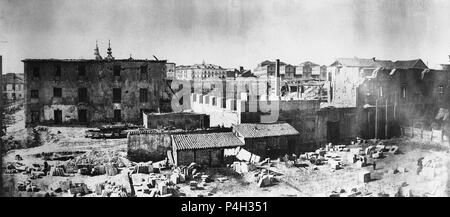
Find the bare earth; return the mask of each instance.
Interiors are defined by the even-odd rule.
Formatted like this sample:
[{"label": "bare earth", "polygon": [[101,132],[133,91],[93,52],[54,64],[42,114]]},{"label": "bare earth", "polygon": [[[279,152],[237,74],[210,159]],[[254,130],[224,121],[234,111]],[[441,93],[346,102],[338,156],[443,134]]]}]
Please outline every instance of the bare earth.
[{"label": "bare earth", "polygon": [[[377,167],[375,172],[371,166],[357,168],[356,164],[346,163],[345,156],[350,152],[339,152],[335,154],[342,156],[344,164],[343,169],[334,170],[327,164],[316,166],[306,163],[307,167],[297,167],[287,165],[283,162],[274,162],[270,169],[284,174],[276,177],[278,182],[272,186],[260,188],[255,180],[255,175],[259,170],[253,171],[240,175],[228,168],[209,168],[204,172],[210,175],[213,181],[208,183],[203,190],[191,190],[186,182],[178,184],[179,190],[187,196],[243,197],[250,196],[264,197],[269,196],[279,197],[296,196],[304,197],[313,196],[329,196],[333,191],[340,192],[351,192],[355,187],[360,196],[377,196],[380,192],[394,197],[400,186],[408,186],[416,196],[448,196],[449,189],[448,185],[449,175],[449,154],[448,147],[444,147],[439,144],[424,143],[419,141],[401,139],[386,140],[384,144],[394,144],[400,147],[400,154],[391,154],[382,159],[375,159]],[[106,151],[112,151],[126,157],[127,139],[115,139],[101,140],[84,138],[84,131],[88,128],[78,127],[48,127],[48,131],[42,134],[43,145],[34,148],[11,150],[4,156],[2,166],[6,166],[6,162],[14,162],[16,154],[24,158],[21,162],[27,165],[34,163],[43,163],[43,159],[34,156],[43,152]],[[91,190],[95,189],[95,184],[109,180],[118,184],[128,185],[127,175],[129,168],[120,168],[119,174],[112,176],[103,175],[93,176],[87,176],[75,174],[64,177],[48,176],[32,180],[43,192],[56,189],[59,182],[68,179],[74,182],[84,182]],[[417,174],[417,159],[428,156],[438,156],[445,160],[443,172],[432,178]],[[35,196],[37,193],[27,192],[17,192],[16,183],[28,179],[29,175],[20,173],[13,174],[3,174],[4,185],[7,190],[7,196]],[[9,127],[7,134],[19,138],[27,131],[23,129],[23,109],[16,114],[16,124]],[[359,173],[364,170],[372,172],[372,181],[365,183],[361,183],[358,178]],[[137,183],[150,175],[144,174],[132,174],[133,183]],[[386,171],[401,167],[406,168],[406,172],[402,172],[395,174],[390,174]],[[228,177],[227,181],[221,182],[217,181],[217,177]],[[57,161],[48,161],[51,166],[62,162]],[[136,196],[149,196],[138,191]],[[71,196],[67,194],[61,194],[57,196]],[[170,173],[170,169],[161,173]],[[317,167],[316,171],[311,169]]]}]

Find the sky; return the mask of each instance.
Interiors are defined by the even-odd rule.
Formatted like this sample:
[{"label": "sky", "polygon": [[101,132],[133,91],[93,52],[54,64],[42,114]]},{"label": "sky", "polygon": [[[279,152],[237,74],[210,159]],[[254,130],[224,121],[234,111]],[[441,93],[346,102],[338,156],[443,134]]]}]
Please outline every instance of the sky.
[{"label": "sky", "polygon": [[153,54],[159,59],[164,59],[179,65],[185,65],[206,62],[229,68],[237,68],[241,66],[252,70],[260,61],[277,59],[295,65],[305,61],[311,61],[329,66],[337,57],[352,57],[400,60],[421,58],[431,66],[449,62],[450,46],[450,1],[446,0],[144,0],[75,0],[0,0],[0,53],[3,57],[3,73],[23,73],[23,64],[21,60],[27,58],[94,58],[93,51],[97,39],[99,44],[101,55],[106,57],[107,40],[111,40],[113,56],[118,59],[131,57],[142,59],[153,59]]}]

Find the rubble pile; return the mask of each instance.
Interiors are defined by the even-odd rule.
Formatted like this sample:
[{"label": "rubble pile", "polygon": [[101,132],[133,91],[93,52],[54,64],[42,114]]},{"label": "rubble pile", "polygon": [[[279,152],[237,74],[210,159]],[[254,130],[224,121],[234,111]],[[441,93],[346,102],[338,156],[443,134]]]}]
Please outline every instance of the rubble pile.
[{"label": "rubble pile", "polygon": [[99,183],[95,185],[95,193],[97,196],[108,197],[129,197],[131,192],[127,192],[127,188],[125,186],[116,184],[115,182],[108,181],[104,181],[106,182]]},{"label": "rubble pile", "polygon": [[85,154],[81,155],[69,160],[64,163],[64,169],[66,173],[78,173],[82,175],[101,175],[106,174],[110,176],[115,176],[118,172],[118,168],[128,167],[132,165],[130,161],[125,158],[121,156],[116,152],[108,151],[109,152],[97,151],[92,151]]}]

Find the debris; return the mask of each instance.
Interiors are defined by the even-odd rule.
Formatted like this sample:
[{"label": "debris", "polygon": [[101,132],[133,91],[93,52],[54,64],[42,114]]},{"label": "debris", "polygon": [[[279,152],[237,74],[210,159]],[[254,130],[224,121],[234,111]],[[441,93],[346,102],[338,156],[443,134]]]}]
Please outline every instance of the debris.
[{"label": "debris", "polygon": [[105,167],[106,173],[109,176],[113,176],[117,175],[118,171],[118,170],[115,166],[111,164],[107,164]]},{"label": "debris", "polygon": [[217,178],[218,181],[222,183],[225,181],[229,180],[228,179],[227,177],[221,177]]}]

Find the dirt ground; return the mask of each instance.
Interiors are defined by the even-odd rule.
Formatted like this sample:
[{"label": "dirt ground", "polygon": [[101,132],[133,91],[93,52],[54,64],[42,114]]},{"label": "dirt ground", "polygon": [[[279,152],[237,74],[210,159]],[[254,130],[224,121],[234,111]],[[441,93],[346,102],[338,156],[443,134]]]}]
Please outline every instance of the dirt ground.
[{"label": "dirt ground", "polygon": [[[283,174],[275,178],[279,181],[271,186],[260,188],[254,179],[259,170],[241,174],[237,174],[229,168],[207,168],[204,172],[212,177],[213,182],[207,183],[203,190],[191,190],[187,182],[178,184],[180,190],[185,196],[242,197],[252,196],[263,197],[282,197],[297,196],[302,197],[329,196],[334,192],[351,192],[355,187],[360,196],[377,196],[382,193],[394,196],[400,186],[408,186],[416,196],[448,196],[449,188],[449,149],[439,144],[426,143],[414,140],[398,139],[384,141],[386,145],[393,144],[399,146],[400,154],[390,154],[381,159],[374,159],[377,166],[375,170],[370,166],[359,168],[354,163],[347,163],[343,159],[343,168],[338,170],[332,170],[329,164],[317,166],[308,163],[303,167],[290,166],[283,162],[275,161],[270,169],[275,170]],[[2,167],[8,162],[14,162],[16,154],[24,158],[21,162],[27,165],[34,163],[42,164],[44,160],[36,156],[43,152],[112,151],[126,157],[127,139],[113,139],[103,140],[84,138],[84,131],[88,128],[78,127],[48,127],[48,130],[41,133],[42,145],[37,147],[12,150],[3,156]],[[47,176],[32,180],[43,192],[55,189],[60,181],[68,180],[85,183],[91,189],[95,189],[95,184],[109,180],[120,184],[127,185],[127,178],[128,168],[121,168],[118,175],[112,176],[103,175],[89,176],[74,174],[65,177]],[[427,156],[438,156],[446,160],[443,173],[433,178],[423,176],[416,173],[418,159]],[[17,192],[16,183],[28,179],[28,174],[16,173],[14,174],[3,174],[3,184],[7,191],[5,196],[36,196],[37,193],[25,192]],[[8,128],[8,135],[20,137],[24,134],[23,123],[23,110],[16,113],[18,122]],[[358,178],[361,171],[370,171],[372,180],[367,183],[360,182]],[[391,174],[387,171],[401,167],[406,168],[406,172]],[[150,175],[140,174],[133,174],[133,180],[145,179]],[[64,162],[58,161],[49,161],[49,165],[56,165]],[[335,153],[345,159],[348,152]],[[218,177],[226,177],[227,181],[221,182],[217,181]],[[149,196],[138,191],[137,196]],[[61,194],[57,196],[72,196],[65,194]],[[163,175],[171,171],[162,171]]]}]

